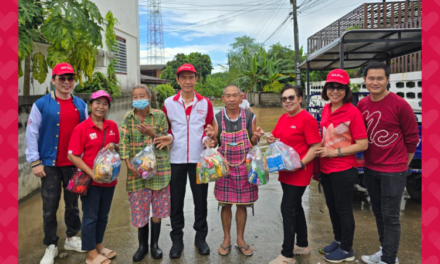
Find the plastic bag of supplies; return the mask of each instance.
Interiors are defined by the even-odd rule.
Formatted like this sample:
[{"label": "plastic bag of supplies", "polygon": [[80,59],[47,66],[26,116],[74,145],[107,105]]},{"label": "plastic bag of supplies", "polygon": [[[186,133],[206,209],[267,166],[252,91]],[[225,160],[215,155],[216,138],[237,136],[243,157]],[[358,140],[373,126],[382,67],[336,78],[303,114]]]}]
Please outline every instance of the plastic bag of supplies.
[{"label": "plastic bag of supplies", "polygon": [[157,163],[156,156],[153,149],[154,147],[151,143],[150,145],[144,148],[143,150],[136,154],[136,156],[132,158],[131,163],[138,173],[138,175],[141,175],[144,180],[148,180],[150,179],[156,174],[157,170]]},{"label": "plastic bag of supplies", "polygon": [[248,179],[249,183],[254,184],[259,186],[267,184],[269,181],[269,171],[267,165],[264,160],[263,154],[258,144],[252,148],[249,152],[246,157],[246,166],[248,173]]},{"label": "plastic bag of supplies", "polygon": [[98,153],[95,159],[93,168],[94,176],[93,181],[100,183],[109,183],[114,181],[118,177],[120,172],[121,162],[119,154],[115,151],[111,151],[107,149],[101,149]]},{"label": "plastic bag of supplies", "polygon": [[198,184],[206,184],[210,182],[214,181],[225,176],[229,173],[229,166],[227,162],[221,154],[216,150],[211,148],[207,148],[202,152],[201,157],[197,165],[196,182]]},{"label": "plastic bag of supplies", "polygon": [[270,144],[264,155],[266,162],[270,172],[274,172],[282,170],[293,170],[301,167],[300,158],[297,152],[291,147],[285,144],[278,140],[277,139],[274,143]]}]

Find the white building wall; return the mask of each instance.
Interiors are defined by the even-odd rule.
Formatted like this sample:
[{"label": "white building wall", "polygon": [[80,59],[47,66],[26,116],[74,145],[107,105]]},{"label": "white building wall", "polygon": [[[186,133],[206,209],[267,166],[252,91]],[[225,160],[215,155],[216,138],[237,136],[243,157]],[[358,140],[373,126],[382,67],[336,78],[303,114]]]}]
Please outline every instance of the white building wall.
[{"label": "white building wall", "polygon": [[[119,24],[115,26],[115,31],[116,35],[125,39],[126,39],[127,53],[127,74],[117,74],[117,77],[120,83],[121,90],[130,90],[136,84],[140,83],[140,65],[139,20],[138,0],[128,0],[124,1],[118,0],[93,0],[99,9],[104,18],[108,11],[113,12],[114,17],[118,19]],[[41,84],[37,81],[31,78],[31,83],[30,94],[33,95],[44,94],[46,90],[50,90],[50,82],[52,74],[52,69],[49,68],[45,82]],[[37,44],[37,46],[34,50],[33,53],[41,52],[45,55],[47,55],[47,48],[50,46],[43,44]],[[103,30],[102,34],[103,44],[102,50],[107,51],[109,50],[105,42],[105,32],[106,24],[102,24]],[[19,80],[19,95],[23,95],[23,87],[24,79],[22,76]],[[103,67],[96,67],[95,70],[104,73],[108,72],[107,71],[108,60]],[[24,67],[24,61],[21,66]]]}]

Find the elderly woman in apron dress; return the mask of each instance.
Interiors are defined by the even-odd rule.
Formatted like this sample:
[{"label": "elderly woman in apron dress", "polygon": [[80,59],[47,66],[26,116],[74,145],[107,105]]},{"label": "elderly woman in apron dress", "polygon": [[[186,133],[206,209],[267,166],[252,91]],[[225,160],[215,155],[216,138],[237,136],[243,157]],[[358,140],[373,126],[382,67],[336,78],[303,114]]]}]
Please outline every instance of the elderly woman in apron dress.
[{"label": "elderly woman in apron dress", "polygon": [[246,207],[252,206],[254,202],[258,199],[258,186],[249,183],[247,173],[245,159],[247,153],[251,150],[252,146],[257,144],[264,132],[260,127],[256,127],[255,115],[248,110],[239,107],[243,95],[238,87],[234,85],[228,85],[223,91],[222,99],[227,107],[215,115],[212,126],[208,125],[206,129],[206,133],[211,139],[209,145],[213,147],[219,144],[218,150],[225,158],[228,162],[230,167],[230,174],[216,181],[214,193],[217,200],[222,207],[221,216],[224,234],[224,239],[218,250],[219,254],[226,256],[230,253],[231,247],[231,237],[230,233],[232,216],[232,205],[236,203],[237,238],[235,246],[243,255],[250,256],[253,254],[253,249],[244,241],[244,233],[247,215]]}]

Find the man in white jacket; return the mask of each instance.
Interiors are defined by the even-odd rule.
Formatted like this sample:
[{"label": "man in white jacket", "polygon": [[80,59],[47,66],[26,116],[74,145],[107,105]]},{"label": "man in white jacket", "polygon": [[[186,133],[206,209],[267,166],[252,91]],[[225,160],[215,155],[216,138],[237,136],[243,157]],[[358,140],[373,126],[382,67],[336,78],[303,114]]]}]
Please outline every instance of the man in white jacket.
[{"label": "man in white jacket", "polygon": [[180,258],[184,247],[183,242],[184,215],[183,211],[187,177],[189,177],[189,180],[194,202],[195,210],[194,209],[195,221],[193,226],[196,232],[195,239],[195,244],[200,255],[208,255],[210,251],[209,247],[205,240],[208,232],[207,217],[207,202],[208,184],[196,185],[196,171],[197,163],[204,148],[204,142],[207,138],[203,131],[207,125],[212,123],[213,115],[213,110],[211,102],[206,98],[195,92],[194,88],[197,82],[197,73],[193,65],[189,64],[183,64],[176,72],[176,80],[182,90],[176,95],[168,98],[164,101],[163,111],[167,117],[169,124],[169,132],[173,137],[173,141],[170,152],[171,174],[170,191],[171,189],[171,222],[172,230],[170,234],[173,244],[170,253],[170,258]]}]

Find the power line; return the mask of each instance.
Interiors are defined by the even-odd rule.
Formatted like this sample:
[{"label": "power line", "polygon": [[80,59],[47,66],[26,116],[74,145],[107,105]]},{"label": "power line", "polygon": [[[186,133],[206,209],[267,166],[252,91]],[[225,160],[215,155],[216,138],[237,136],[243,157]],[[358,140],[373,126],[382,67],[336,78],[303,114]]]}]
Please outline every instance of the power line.
[{"label": "power line", "polygon": [[275,35],[275,33],[277,33],[280,28],[286,24],[286,23],[292,15],[294,13],[290,12],[292,13],[289,13],[285,20],[281,23],[269,37],[263,42],[263,47],[267,41]]},{"label": "power line", "polygon": [[[264,32],[266,31],[268,26],[275,16],[275,14],[277,14],[278,13],[274,11],[276,10],[273,10],[268,13],[267,20],[263,21],[261,26],[259,30],[258,29],[256,39],[257,41],[260,37],[264,36]],[[279,0],[276,4],[275,2],[275,6],[277,6],[281,4],[283,0]]]}]

